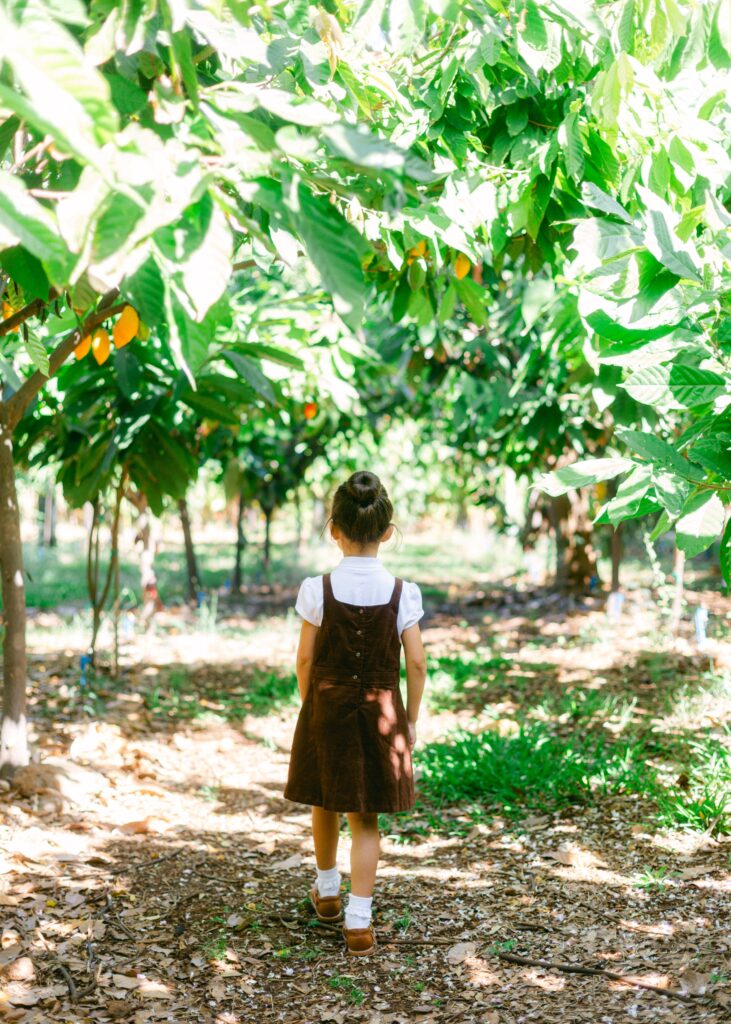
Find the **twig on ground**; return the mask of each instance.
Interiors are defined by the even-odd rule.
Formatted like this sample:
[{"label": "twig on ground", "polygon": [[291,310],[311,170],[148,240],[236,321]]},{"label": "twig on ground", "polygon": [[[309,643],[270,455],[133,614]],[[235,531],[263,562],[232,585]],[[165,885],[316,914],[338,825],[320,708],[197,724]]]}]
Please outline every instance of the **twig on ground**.
[{"label": "twig on ground", "polygon": [[629,986],[636,987],[655,992],[664,996],[686,1002],[691,1002],[693,997],[688,994],[654,985],[601,968],[586,967],[581,965],[530,958],[506,952],[497,952],[498,958],[504,961],[521,965],[538,967],[587,976],[602,976]]},{"label": "twig on ground", "polygon": [[52,965],[52,971],[61,973],[66,983],[69,990],[69,995],[72,1003],[76,1003],[78,996],[78,992],[74,981],[68,969],[61,963],[58,961]]}]

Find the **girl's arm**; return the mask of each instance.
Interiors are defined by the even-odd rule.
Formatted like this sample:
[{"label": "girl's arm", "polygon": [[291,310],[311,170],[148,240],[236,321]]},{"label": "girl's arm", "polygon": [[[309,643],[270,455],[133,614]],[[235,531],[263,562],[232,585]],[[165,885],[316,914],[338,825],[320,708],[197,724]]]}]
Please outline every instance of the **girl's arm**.
[{"label": "girl's arm", "polygon": [[301,699],[304,703],[310,684],[310,675],[314,655],[315,639],[319,628],[306,620],[302,623],[296,659],[296,673]]},{"label": "girl's arm", "polygon": [[402,632],[402,639],[405,655],[407,686],[407,703],[406,707],[411,745],[415,745],[416,733],[415,728],[425,684],[427,667],[425,654],[422,642],[420,628],[417,623]]}]

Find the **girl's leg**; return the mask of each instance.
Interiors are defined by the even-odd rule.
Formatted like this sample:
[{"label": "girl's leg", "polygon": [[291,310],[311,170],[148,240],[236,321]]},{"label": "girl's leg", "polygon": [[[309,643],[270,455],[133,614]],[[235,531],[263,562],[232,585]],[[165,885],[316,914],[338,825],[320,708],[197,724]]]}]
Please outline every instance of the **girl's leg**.
[{"label": "girl's leg", "polygon": [[362,898],[370,898],[373,892],[380,851],[380,836],[378,828],[378,815],[374,813],[350,813],[347,815],[352,835],[351,860],[351,891],[354,896]]},{"label": "girl's leg", "polygon": [[338,813],[326,810],[320,807],[312,806],[312,827],[317,868],[317,880],[316,885],[318,894],[322,897],[332,897],[339,895],[341,878],[336,865],[339,834],[340,818]]},{"label": "girl's leg", "polygon": [[317,868],[321,870],[328,870],[336,867],[338,841],[339,837],[340,817],[337,812],[329,811],[317,806],[312,806],[312,828]]}]

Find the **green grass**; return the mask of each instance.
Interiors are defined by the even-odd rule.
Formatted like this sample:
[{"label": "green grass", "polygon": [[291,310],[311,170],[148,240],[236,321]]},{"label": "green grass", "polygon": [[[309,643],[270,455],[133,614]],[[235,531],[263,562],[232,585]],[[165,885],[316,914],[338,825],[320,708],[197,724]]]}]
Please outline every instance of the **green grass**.
[{"label": "green grass", "polygon": [[556,735],[544,723],[522,724],[516,734],[505,736],[490,731],[477,734],[458,732],[445,742],[427,744],[420,756],[420,790],[436,808],[473,803],[492,808],[510,817],[519,817],[529,812],[557,811],[573,805],[588,805],[609,794],[645,791],[651,782],[651,773],[645,765],[642,745],[629,743],[612,744],[600,737],[576,736],[569,739]]},{"label": "green grass", "polygon": [[365,1001],[366,994],[350,977],[342,975],[334,975],[329,980],[329,986],[333,989],[340,992],[351,1005],[359,1006]]},{"label": "green grass", "polygon": [[296,677],[294,673],[282,674],[271,672],[256,671],[243,682],[237,679],[235,673],[229,671],[230,685],[223,686],[218,682],[189,676],[185,671],[177,669],[170,672],[169,677],[142,695],[146,706],[153,715],[176,720],[203,720],[216,718],[228,722],[243,720],[247,715],[262,716],[296,706],[299,701]]}]

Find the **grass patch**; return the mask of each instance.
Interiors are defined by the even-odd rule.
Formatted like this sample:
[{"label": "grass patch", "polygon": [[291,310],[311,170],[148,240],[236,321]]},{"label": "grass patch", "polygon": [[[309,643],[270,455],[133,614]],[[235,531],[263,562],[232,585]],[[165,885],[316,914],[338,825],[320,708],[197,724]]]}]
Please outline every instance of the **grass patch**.
[{"label": "grass patch", "polygon": [[243,720],[247,715],[262,716],[296,705],[299,699],[295,673],[282,674],[256,671],[245,685],[222,686],[218,681],[201,679],[189,676],[181,670],[173,670],[167,680],[143,695],[146,707],[154,715],[173,719],[194,720],[218,719],[227,722]]},{"label": "grass patch", "polygon": [[430,709],[436,712],[454,710],[467,704],[479,703],[487,688],[501,682],[512,667],[511,659],[493,655],[489,649],[479,648],[476,652],[463,654],[429,658],[428,671],[429,684],[426,693],[426,700]]},{"label": "grass patch", "polygon": [[420,790],[437,807],[470,803],[482,804],[514,818],[531,811],[555,811],[574,805],[588,805],[605,795],[623,792],[645,792],[654,786],[654,773],[645,765],[643,749],[638,743],[609,744],[601,737],[576,737],[568,739],[555,735],[542,723],[520,725],[516,734],[504,736],[491,732],[477,734],[458,732],[446,742],[428,744],[422,751],[420,761]]}]

